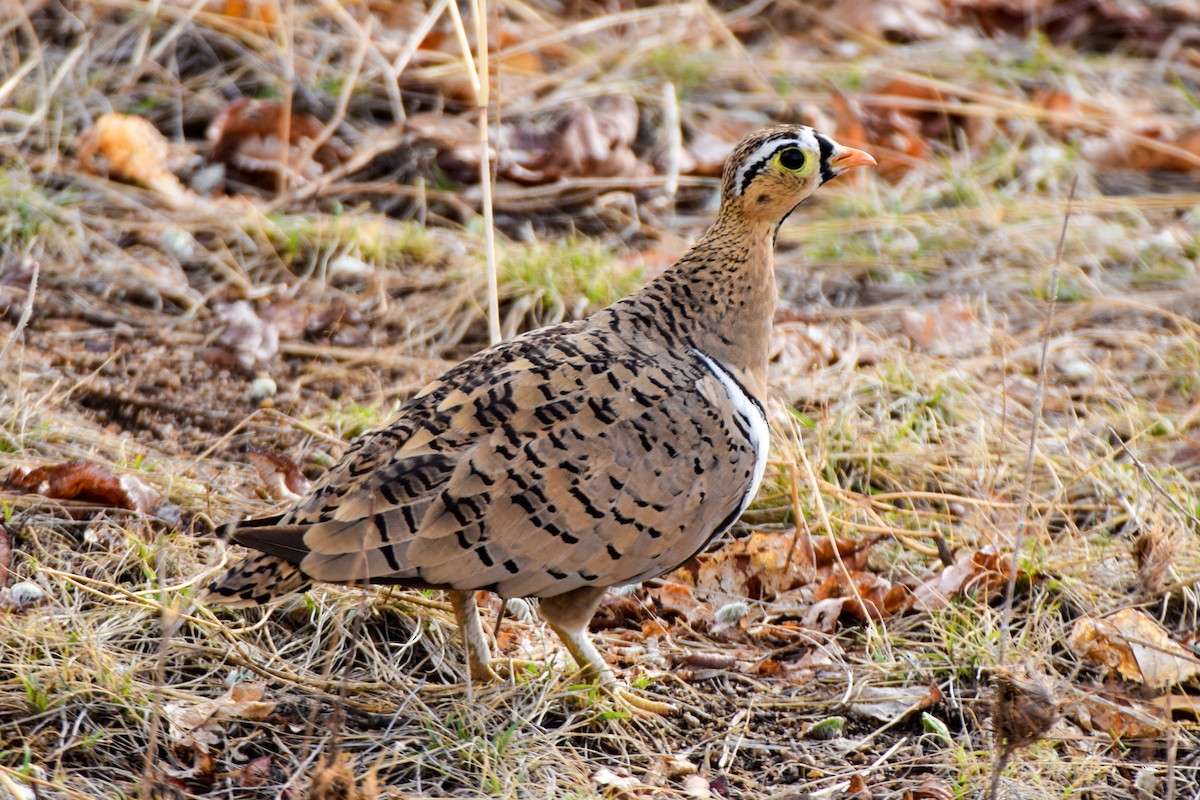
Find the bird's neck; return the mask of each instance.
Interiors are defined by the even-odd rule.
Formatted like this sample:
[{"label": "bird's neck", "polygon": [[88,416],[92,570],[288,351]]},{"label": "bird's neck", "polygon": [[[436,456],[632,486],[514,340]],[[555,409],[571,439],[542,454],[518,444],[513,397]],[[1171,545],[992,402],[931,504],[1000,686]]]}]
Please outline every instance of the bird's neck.
[{"label": "bird's neck", "polygon": [[661,329],[666,336],[680,340],[678,344],[694,347],[736,373],[750,391],[758,397],[765,397],[770,334],[778,297],[773,265],[773,231],[770,227],[753,226],[724,209],[716,222],[693,248],[670,269],[640,292],[653,302],[661,302],[667,314],[674,315]]}]

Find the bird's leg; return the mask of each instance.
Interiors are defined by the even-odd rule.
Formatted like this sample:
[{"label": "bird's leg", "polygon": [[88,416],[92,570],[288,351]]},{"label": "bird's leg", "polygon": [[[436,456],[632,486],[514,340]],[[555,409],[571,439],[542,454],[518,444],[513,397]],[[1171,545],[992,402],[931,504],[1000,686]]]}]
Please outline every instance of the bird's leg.
[{"label": "bird's leg", "polygon": [[637,711],[660,715],[669,715],[676,709],[669,704],[651,700],[641,696],[623,686],[591,640],[587,628],[606,589],[586,586],[564,594],[540,599],[539,613],[560,638],[576,662],[589,678],[598,682],[619,700],[627,704]]},{"label": "bird's leg", "polygon": [[490,666],[490,648],[480,618],[473,591],[448,590],[448,595],[458,625],[462,634],[470,680],[477,682],[486,682],[498,678]]}]

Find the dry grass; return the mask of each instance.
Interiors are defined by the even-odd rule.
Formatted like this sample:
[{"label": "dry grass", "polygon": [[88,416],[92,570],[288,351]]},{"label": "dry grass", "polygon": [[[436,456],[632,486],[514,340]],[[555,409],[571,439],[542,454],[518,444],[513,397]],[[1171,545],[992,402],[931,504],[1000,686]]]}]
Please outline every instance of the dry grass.
[{"label": "dry grass", "polygon": [[[627,92],[642,108],[639,151],[667,166],[683,133],[827,113],[831,85],[866,103],[875,87],[900,74],[959,98],[933,110],[983,121],[987,141],[947,140],[906,176],[829,188],[782,230],[778,266],[783,298],[773,370],[775,467],[746,524],[791,533],[798,507],[813,534],[884,538],[871,549],[871,569],[894,581],[923,579],[939,569],[931,535],[958,551],[1011,550],[1018,526],[1026,531],[1012,625],[1005,631],[999,605],[960,598],[948,609],[819,633],[775,625],[773,638],[728,644],[676,625],[663,637],[620,629],[597,634],[633,678],[681,706],[670,720],[628,719],[574,680],[563,662],[486,689],[468,688],[448,607],[432,594],[324,589],[256,615],[197,608],[190,598],[228,556],[209,534],[231,516],[271,508],[242,454],[247,446],[282,450],[313,475],[340,453],[340,439],[385,419],[393,405],[488,338],[480,189],[451,182],[404,136],[403,119],[438,107],[475,124],[461,52],[414,52],[406,31],[444,24],[439,5],[397,4],[396,19],[365,3],[285,3],[286,26],[236,20],[200,3],[28,1],[0,32],[0,223],[1,471],[77,458],[139,475],[164,494],[157,516],[79,508],[29,495],[2,497],[14,580],[32,580],[47,593],[43,605],[0,613],[0,797],[152,797],[149,786],[204,797],[301,797],[336,755],[379,797],[602,797],[601,768],[641,780],[631,796],[688,797],[664,756],[686,761],[738,798],[839,797],[859,774],[877,797],[901,797],[932,773],[948,778],[959,799],[983,796],[1002,746],[992,726],[989,682],[1021,664],[1048,676],[1065,717],[1006,766],[999,797],[1188,798],[1200,792],[1196,712],[1183,710],[1140,739],[1086,727],[1073,709],[1090,697],[1144,704],[1140,688],[1109,681],[1065,645],[1075,619],[1137,606],[1194,649],[1197,629],[1200,383],[1199,194],[1195,178],[1096,168],[1029,95],[1029,86],[1071,87],[1113,110],[1070,117],[1082,131],[1108,130],[1144,102],[1180,128],[1197,124],[1195,66],[1116,53],[1081,54],[1038,38],[892,44],[844,28],[804,4],[760,3],[725,11],[698,3],[568,17],[555,4],[497,3],[489,23],[521,33],[490,57],[503,78],[489,100],[495,120],[538,120],[571,100]],[[591,310],[696,235],[712,214],[713,179],[659,172],[648,178],[569,177],[545,186],[494,186],[504,324],[511,330]],[[103,111],[140,113],[174,142],[194,141],[230,97],[293,95],[364,156],[355,168],[259,197],[170,209],[151,192],[83,172],[71,142]],[[284,339],[278,354],[248,370],[211,360],[222,304],[239,299],[341,309],[327,326]],[[206,747],[171,727],[172,713],[261,680],[273,710],[219,721]],[[812,679],[799,684],[733,667],[684,682],[676,669],[689,658],[750,651],[756,660],[821,655]],[[921,689],[936,683],[944,699],[920,714],[886,725],[854,711],[863,689]],[[505,655],[535,659],[556,654],[554,638],[535,621],[505,620]],[[912,327],[952,297],[964,327],[921,344]],[[1068,186],[1080,182],[1062,259],[1053,321],[1043,324]],[[740,598],[776,624],[800,616],[795,607]],[[807,738],[809,726],[840,714],[849,720],[839,738]],[[256,373],[268,373],[279,391],[264,408],[248,394]],[[557,69],[521,74],[521,55],[554,51]],[[245,765],[269,755],[267,778],[250,787]],[[32,261],[41,264],[30,317],[22,324]],[[564,275],[545,268],[547,254],[579,265]],[[338,272],[341,257],[367,264],[364,274]],[[1041,417],[1030,468],[1025,465],[1037,408]]]}]

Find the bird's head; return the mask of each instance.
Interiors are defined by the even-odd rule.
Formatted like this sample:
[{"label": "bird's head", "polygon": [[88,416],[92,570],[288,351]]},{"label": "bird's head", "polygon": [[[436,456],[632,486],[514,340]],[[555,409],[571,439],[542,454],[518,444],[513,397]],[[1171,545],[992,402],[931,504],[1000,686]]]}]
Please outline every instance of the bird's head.
[{"label": "bird's head", "polygon": [[841,145],[808,126],[780,125],[759,130],[742,141],[733,151],[724,169],[722,193],[723,212],[740,215],[751,227],[774,231],[791,212],[820,186],[851,168],[877,164],[867,152]]}]

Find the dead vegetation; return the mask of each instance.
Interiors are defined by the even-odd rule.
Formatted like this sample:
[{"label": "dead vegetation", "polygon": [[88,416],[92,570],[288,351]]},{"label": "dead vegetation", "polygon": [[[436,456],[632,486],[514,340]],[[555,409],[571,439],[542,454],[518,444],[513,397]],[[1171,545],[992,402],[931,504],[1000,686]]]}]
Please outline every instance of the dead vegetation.
[{"label": "dead vegetation", "polygon": [[[162,797],[965,798],[1184,798],[1200,793],[1197,675],[1200,482],[1200,112],[1195,10],[1189,3],[997,2],[990,0],[729,4],[493,3],[480,27],[470,4],[373,2],[23,0],[0,24],[0,598],[0,798]],[[602,648],[633,682],[681,708],[668,720],[626,719],[559,664],[485,689],[467,685],[448,605],[433,594],[324,588],[261,615],[213,612],[190,599],[228,557],[212,533],[231,517],[276,508],[433,376],[487,341],[486,198],[497,223],[498,325],[504,334],[592,311],[667,266],[710,217],[720,163],[741,135],[769,121],[807,121],[879,156],[881,167],[798,210],[779,237],[772,471],[737,540],[652,584],[611,595],[594,622]],[[537,662],[557,649],[524,602],[511,601],[496,640],[499,654]],[[478,40],[489,42],[492,186],[479,185]],[[1066,197],[1077,178],[1074,210],[1056,267]],[[1010,620],[1001,605],[1010,579],[1016,590]]]}]

